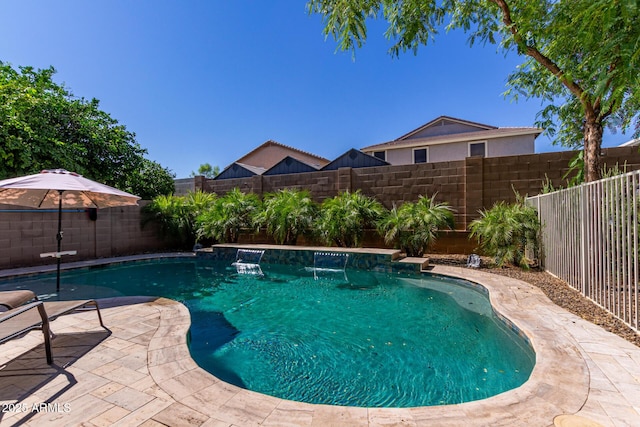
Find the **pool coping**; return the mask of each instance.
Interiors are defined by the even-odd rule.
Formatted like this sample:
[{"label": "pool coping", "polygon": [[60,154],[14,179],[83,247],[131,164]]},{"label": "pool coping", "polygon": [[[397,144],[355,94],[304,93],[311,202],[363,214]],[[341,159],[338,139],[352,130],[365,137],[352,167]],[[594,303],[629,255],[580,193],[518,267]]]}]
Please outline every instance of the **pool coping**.
[{"label": "pool coping", "polygon": [[[575,342],[571,336],[560,330],[550,318],[555,310],[542,292],[523,282],[483,272],[436,265],[431,272],[472,281],[481,285],[489,291],[491,302],[495,310],[512,321],[530,340],[536,352],[536,364],[528,381],[520,387],[486,399],[453,405],[404,408],[366,408],[337,406],[296,402],[258,393],[225,383],[196,365],[190,357],[186,337],[190,324],[190,316],[187,308],[181,304],[179,310],[173,309],[161,316],[160,326],[152,339],[149,352],[150,374],[165,392],[173,396],[183,392],[181,385],[174,389],[175,382],[162,381],[167,377],[167,367],[176,363],[191,364],[192,371],[223,389],[225,393],[241,401],[253,401],[251,419],[268,419],[276,408],[313,413],[313,419],[333,419],[336,411],[349,415],[349,419],[364,419],[373,424],[403,423],[409,421],[419,424],[441,424],[444,420],[452,425],[484,426],[507,425],[516,426],[551,425],[555,416],[563,414],[575,414],[584,406],[589,393],[589,370]],[[208,390],[190,395],[191,402],[206,402]],[[156,348],[166,341],[172,343],[173,350],[165,354],[166,347]],[[225,421],[224,414],[219,414],[218,418]],[[542,313],[549,314],[538,317]]]},{"label": "pool coping", "polygon": [[[454,405],[410,408],[361,408],[311,404],[290,401],[250,391],[225,383],[202,369],[193,361],[188,350],[186,334],[190,324],[189,310],[178,302],[163,298],[146,303],[159,311],[159,324],[146,344],[147,372],[158,387],[182,405],[210,417],[203,425],[357,425],[367,426],[398,425],[484,426],[489,425],[552,426],[555,417],[566,414],[586,416],[613,426],[631,425],[640,418],[640,351],[637,347],[602,329],[569,313],[551,302],[538,288],[521,281],[472,269],[436,265],[430,272],[465,279],[479,284],[487,289],[494,309],[512,321],[515,326],[529,338],[536,351],[536,365],[529,380],[520,387],[487,399]],[[117,258],[117,262],[163,257],[182,257],[186,254],[150,254],[137,257]],[[134,315],[136,305],[124,307]],[[147,419],[152,420],[155,415],[150,413]],[[112,261],[98,260],[102,264]]]}]

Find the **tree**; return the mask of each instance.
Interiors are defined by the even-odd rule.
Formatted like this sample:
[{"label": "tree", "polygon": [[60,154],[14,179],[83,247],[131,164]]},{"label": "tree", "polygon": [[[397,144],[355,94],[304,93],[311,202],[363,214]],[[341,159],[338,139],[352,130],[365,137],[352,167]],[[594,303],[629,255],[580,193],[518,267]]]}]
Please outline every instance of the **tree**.
[{"label": "tree", "polygon": [[338,41],[341,49],[348,50],[360,47],[367,37],[366,22],[368,18],[384,17],[390,23],[386,34],[394,43],[390,50],[394,56],[409,49],[413,51],[433,40],[447,20],[446,29],[461,29],[468,33],[470,46],[477,42],[496,44],[506,53],[514,51],[525,57],[524,62],[509,76],[507,93],[513,97],[540,98],[546,105],[538,115],[537,123],[551,135],[558,134],[558,142],[569,147],[584,146],[585,177],[588,182],[600,177],[600,152],[604,127],[625,131],[634,126],[636,135],[640,134],[640,72],[640,7],[636,0],[443,0],[365,0],[356,2],[347,0],[309,0],[308,11],[323,15],[326,36],[330,34]]},{"label": "tree", "polygon": [[88,100],[74,97],[69,90],[53,81],[55,68],[35,70],[31,67],[21,67],[17,70],[8,64],[0,62],[0,179],[38,172],[43,169],[63,168],[126,191],[130,190],[146,198],[173,191],[172,182],[170,190],[168,182],[174,178],[170,171],[145,158],[146,151],[135,140],[135,134],[130,132],[107,113],[101,110],[97,99]]},{"label": "tree", "polygon": [[210,179],[215,178],[220,173],[220,169],[217,165],[212,167],[210,163],[205,163],[200,165],[197,172],[192,172],[191,177],[199,176],[203,176]]},{"label": "tree", "polygon": [[131,175],[127,177],[126,185],[123,190],[137,195],[144,200],[150,200],[159,195],[168,195],[173,193],[175,189],[174,180],[175,174],[168,169],[161,166],[159,163],[143,158],[139,167]]}]

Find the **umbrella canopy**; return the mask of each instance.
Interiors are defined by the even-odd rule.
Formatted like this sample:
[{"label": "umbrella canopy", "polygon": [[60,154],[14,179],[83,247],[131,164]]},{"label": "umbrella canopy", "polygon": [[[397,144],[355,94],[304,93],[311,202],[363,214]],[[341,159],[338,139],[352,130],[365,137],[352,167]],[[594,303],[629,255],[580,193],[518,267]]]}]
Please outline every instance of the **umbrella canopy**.
[{"label": "umbrella canopy", "polygon": [[58,232],[56,236],[58,244],[58,251],[49,255],[57,257],[57,292],[60,288],[60,256],[67,253],[61,253],[62,230],[61,225],[62,206],[69,208],[104,208],[131,205],[137,205],[138,197],[109,186],[87,179],[78,174],[61,169],[45,170],[37,174],[0,181],[0,203],[43,209],[58,208]]},{"label": "umbrella canopy", "polygon": [[0,181],[0,203],[45,209],[60,207],[60,198],[62,193],[62,205],[67,208],[104,208],[131,205],[137,205],[138,197],[109,186],[87,179],[78,174],[61,169],[55,170],[45,170],[40,173],[21,177],[4,180]]}]

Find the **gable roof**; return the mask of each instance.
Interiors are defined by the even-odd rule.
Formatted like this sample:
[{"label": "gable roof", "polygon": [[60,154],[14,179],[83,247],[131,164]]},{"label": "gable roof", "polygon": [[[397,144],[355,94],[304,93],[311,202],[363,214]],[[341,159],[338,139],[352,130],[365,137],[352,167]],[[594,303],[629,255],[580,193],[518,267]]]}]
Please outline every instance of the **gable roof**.
[{"label": "gable roof", "polygon": [[265,172],[264,168],[257,167],[236,162],[234,162],[223,170],[220,174],[219,174],[213,179],[226,179],[241,178],[248,177],[256,175],[261,175]]},{"label": "gable roof", "polygon": [[438,117],[435,119],[395,139],[394,141],[404,140],[408,139],[417,134],[429,128],[432,128],[446,122],[450,122],[465,125],[478,130],[484,130],[497,129],[497,127],[493,126],[465,120],[443,115]]},{"label": "gable roof", "polygon": [[389,165],[389,163],[378,158],[365,153],[359,150],[352,148],[338,157],[326,166],[321,169],[324,170],[336,170],[343,167],[359,168],[364,167],[382,166]]},{"label": "gable roof", "polygon": [[[268,140],[234,162],[264,168],[265,170],[270,168],[279,162],[284,158],[288,156],[292,157],[311,165],[317,165],[319,168],[329,163],[329,160],[320,156],[282,144],[273,140]],[[260,152],[268,150],[270,148],[275,148],[281,150],[281,153],[275,157],[271,156],[260,156]]]},{"label": "gable roof", "polygon": [[290,156],[287,156],[275,165],[263,173],[263,175],[276,175],[296,173],[311,172],[318,171],[320,168],[308,164],[304,162],[294,158]]},{"label": "gable roof", "polygon": [[[533,127],[498,127],[469,121],[446,116],[441,116],[391,141],[372,145],[362,148],[363,151],[370,151],[409,147],[420,146],[424,146],[457,142],[466,142],[493,139],[503,137],[527,135],[534,135],[535,139],[544,129]],[[431,136],[419,136],[422,133],[429,135],[429,130],[445,124],[449,123],[458,125],[458,129],[464,128],[464,131],[440,134],[436,134]]]}]

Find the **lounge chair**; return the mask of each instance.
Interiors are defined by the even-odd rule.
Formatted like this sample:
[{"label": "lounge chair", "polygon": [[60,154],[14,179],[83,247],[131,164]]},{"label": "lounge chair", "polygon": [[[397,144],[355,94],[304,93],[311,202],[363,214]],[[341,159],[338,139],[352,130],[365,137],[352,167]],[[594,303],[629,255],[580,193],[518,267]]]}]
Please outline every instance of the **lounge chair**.
[{"label": "lounge chair", "polygon": [[[7,291],[0,293],[0,305],[10,309],[0,313],[0,344],[22,335],[34,329],[41,329],[43,332],[48,365],[53,363],[51,347],[51,334],[49,322],[62,315],[90,306],[95,307],[101,327],[108,331],[103,322],[98,305],[95,300],[52,301],[48,302],[38,301],[36,295],[30,291]],[[31,300],[36,300],[25,305],[20,305]]]},{"label": "lounge chair", "polygon": [[34,292],[27,290],[16,290],[14,291],[4,291],[0,292],[0,311],[4,311],[12,309],[22,305],[28,302],[33,300],[37,300],[37,297]]}]

